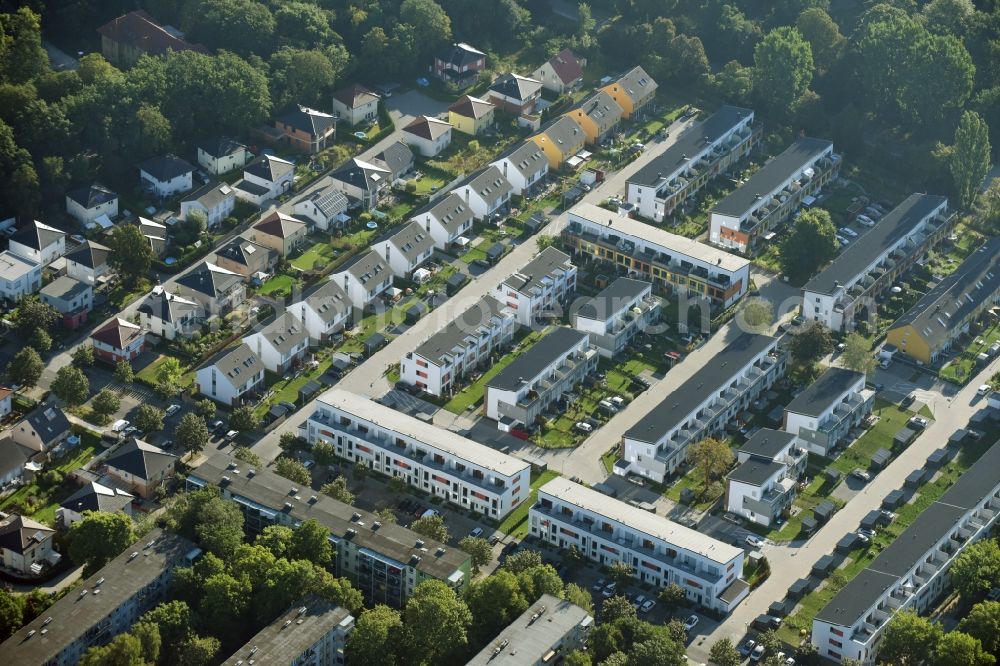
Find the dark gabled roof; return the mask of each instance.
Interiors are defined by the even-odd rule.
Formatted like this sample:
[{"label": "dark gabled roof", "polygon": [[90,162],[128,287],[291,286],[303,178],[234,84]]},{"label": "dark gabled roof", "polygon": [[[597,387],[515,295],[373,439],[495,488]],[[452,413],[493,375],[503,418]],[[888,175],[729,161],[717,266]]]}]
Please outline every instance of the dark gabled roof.
[{"label": "dark gabled roof", "polygon": [[302,324],[296,316],[287,310],[271,323],[259,331],[248,337],[261,336],[281,355],[285,355],[296,347],[308,341],[308,335]]},{"label": "dark gabled roof", "polygon": [[399,174],[405,171],[414,162],[414,158],[411,148],[401,141],[396,141],[382,151],[376,158],[384,164],[392,174]]},{"label": "dark gabled roof", "polygon": [[650,283],[620,276],[595,296],[585,301],[575,312],[577,316],[594,320],[605,321],[638,298],[651,288]]},{"label": "dark gabled roof", "polygon": [[337,215],[344,212],[348,209],[349,203],[347,197],[333,185],[328,185],[327,187],[316,190],[311,193],[308,198],[325,217],[332,218]]},{"label": "dark gabled roof", "polygon": [[119,318],[115,318],[99,329],[92,333],[91,338],[104,343],[115,349],[121,350],[125,348],[136,339],[144,335],[141,327],[126,320]]},{"label": "dark gabled roof", "polygon": [[89,482],[61,503],[61,507],[80,514],[86,511],[98,511],[114,513],[122,510],[134,500],[134,496],[124,491],[95,482]]},{"label": "dark gabled roof", "polygon": [[358,84],[353,84],[351,86],[339,89],[333,93],[333,98],[341,102],[348,108],[353,110],[369,103],[380,99],[379,95],[365,86]]},{"label": "dark gabled roof", "polygon": [[714,143],[754,112],[749,109],[725,105],[701,123],[688,129],[679,136],[672,145],[636,172],[627,180],[631,183],[635,183],[646,186],[656,186],[660,180],[668,178],[680,169],[707,146]]},{"label": "dark gabled roof", "polygon": [[585,133],[578,123],[573,119],[567,116],[561,116],[548,125],[541,128],[539,134],[544,136],[557,145],[561,153],[566,153],[571,146],[577,146],[581,144],[585,141]]},{"label": "dark gabled roof", "polygon": [[527,350],[522,353],[490,380],[486,383],[488,387],[500,390],[515,391],[522,387],[524,382],[533,379],[556,359],[562,357],[589,335],[566,327],[558,327],[541,338]]},{"label": "dark gabled roof", "polygon": [[537,96],[542,87],[542,83],[534,79],[528,77],[524,77],[513,73],[507,73],[499,77],[490,85],[489,90],[505,97],[523,102],[533,96]]},{"label": "dark gabled roof", "polygon": [[439,60],[449,64],[456,69],[459,69],[469,65],[481,58],[485,58],[486,54],[465,43],[459,42],[452,45],[442,50],[436,57]]},{"label": "dark gabled roof", "polygon": [[288,174],[294,171],[295,165],[288,161],[272,155],[265,154],[257,158],[247,165],[244,170],[244,174],[249,174],[273,183],[277,182]]},{"label": "dark gabled roof", "polygon": [[163,55],[169,50],[177,52],[191,50],[202,53],[208,53],[207,49],[202,44],[192,44],[173,34],[155,21],[146,11],[136,10],[114,19],[97,29],[102,36],[116,42],[130,46],[150,55]]},{"label": "dark gabled roof", "polygon": [[956,271],[942,280],[891,326],[890,330],[909,325],[926,341],[932,350],[936,350],[953,337],[954,329],[966,325],[970,313],[974,312],[982,306],[984,302],[993,299],[1000,288],[1000,237],[994,237],[964,260]]},{"label": "dark gabled roof", "polygon": [[15,242],[35,250],[41,250],[57,242],[66,236],[66,232],[60,230],[37,221],[33,220],[31,223],[18,230],[14,235],[10,237],[10,242]]},{"label": "dark gabled roof", "polygon": [[450,193],[413,214],[413,218],[427,213],[432,216],[450,233],[454,233],[473,218],[474,214],[471,209],[461,197],[454,193]]},{"label": "dark gabled roof", "polygon": [[299,220],[283,213],[279,211],[275,211],[268,217],[254,225],[253,229],[262,233],[282,239],[286,239],[300,233],[307,225]]},{"label": "dark gabled roof", "polygon": [[505,306],[491,296],[485,296],[418,346],[414,353],[437,365],[443,365],[457,347],[463,348],[467,345],[474,345],[478,343],[478,329],[489,324],[492,319],[503,315]]},{"label": "dark gabled roof", "polygon": [[224,182],[219,183],[209,183],[183,196],[183,201],[187,202],[194,201],[199,203],[207,209],[211,209],[215,207],[225,200],[235,197],[235,193],[232,187]]},{"label": "dark gabled roof", "polygon": [[233,272],[229,271],[209,262],[205,261],[196,268],[178,278],[177,285],[198,293],[214,298],[231,288],[235,283],[242,282],[242,276]]},{"label": "dark gabled roof", "polygon": [[273,249],[260,245],[242,237],[237,236],[216,251],[216,256],[220,257],[254,270],[262,268],[270,264],[276,253]]},{"label": "dark gabled roof", "polygon": [[791,403],[786,407],[786,411],[807,416],[818,417],[829,407],[840,400],[847,391],[860,380],[864,381],[864,374],[843,368],[830,367],[815,381],[795,397]]},{"label": "dark gabled roof", "polygon": [[424,139],[433,141],[442,136],[451,132],[451,125],[446,121],[429,116],[419,116],[403,128],[404,132]]},{"label": "dark gabled roof", "polygon": [[66,260],[75,262],[92,269],[98,268],[106,264],[108,256],[110,252],[110,248],[95,242],[87,241],[65,255]]},{"label": "dark gabled roof", "polygon": [[468,95],[465,95],[461,97],[449,107],[449,111],[453,112],[460,116],[477,119],[485,116],[494,111],[496,107],[491,102]]},{"label": "dark gabled roof", "polygon": [[23,555],[26,550],[50,538],[54,534],[55,530],[41,523],[20,515],[12,515],[0,523],[0,549],[8,549],[16,553]]},{"label": "dark gabled roof", "polygon": [[527,140],[514,145],[490,163],[502,171],[501,161],[506,159],[524,178],[529,178],[548,167],[548,161],[543,150],[535,142]]},{"label": "dark gabled roof", "polygon": [[564,85],[568,85],[582,77],[583,73],[581,65],[581,60],[568,48],[562,50],[549,59],[548,63]]},{"label": "dark gabled roof", "polygon": [[658,88],[658,84],[645,71],[641,66],[636,66],[619,77],[615,83],[623,89],[633,101],[641,98],[653,92]]},{"label": "dark gabled roof", "polygon": [[453,192],[462,196],[458,191],[464,187],[476,193],[487,202],[496,200],[511,192],[513,188],[509,181],[505,178],[496,166],[491,165],[474,173],[454,187]]},{"label": "dark gabled roof", "polygon": [[756,486],[760,486],[780,472],[785,468],[784,464],[751,457],[731,472],[728,479]]},{"label": "dark gabled roof", "polygon": [[173,155],[168,155],[152,158],[143,162],[139,166],[140,169],[158,181],[165,182],[177,177],[194,171],[194,167],[186,161]]},{"label": "dark gabled roof", "polygon": [[543,279],[554,275],[560,271],[567,270],[571,264],[571,257],[558,249],[550,245],[516,273],[509,276],[503,281],[503,285],[524,294],[530,294],[532,289]]},{"label": "dark gabled roof", "polygon": [[680,424],[711,395],[716,393],[752,360],[776,342],[776,337],[743,333],[707,362],[698,372],[669,394],[655,407],[625,433],[625,438],[652,443],[657,442],[671,430]]},{"label": "dark gabled roof", "polygon": [[796,140],[783,152],[769,161],[757,171],[742,185],[716,204],[712,209],[712,213],[740,218],[748,211],[759,198],[769,196],[794,173],[821,154],[832,148],[832,142],[820,139],[804,137]]},{"label": "dark gabled roof", "polygon": [[796,435],[784,431],[762,428],[755,433],[739,448],[739,452],[745,453],[753,457],[773,460],[796,439]]},{"label": "dark gabled roof", "polygon": [[208,367],[215,366],[218,371],[233,380],[243,374],[254,374],[264,371],[264,366],[260,359],[246,343],[242,343],[235,347],[224,349],[208,360],[202,367]]},{"label": "dark gabled roof", "polygon": [[364,285],[374,278],[378,278],[391,272],[390,266],[382,257],[379,253],[372,250],[355,256],[352,260],[340,267],[334,275],[348,272]]},{"label": "dark gabled roof", "polygon": [[61,408],[43,403],[22,419],[39,437],[46,445],[53,442],[67,432],[70,428],[70,423]]},{"label": "dark gabled roof", "polygon": [[387,240],[400,251],[409,262],[415,261],[434,246],[434,239],[421,225],[415,222],[410,222],[384,238],[380,241],[374,241],[372,245]]},{"label": "dark gabled roof", "polygon": [[277,117],[278,121],[295,129],[306,133],[312,136],[323,136],[335,126],[335,118],[330,114],[326,113],[300,105],[294,105]]},{"label": "dark gabled roof", "polygon": [[0,440],[0,477],[3,477],[15,469],[21,469],[23,466],[36,452],[17,444],[11,437],[7,436]]},{"label": "dark gabled roof", "polygon": [[106,187],[99,183],[95,183],[70,190],[66,195],[68,197],[85,208],[90,209],[118,199],[118,195]]},{"label": "dark gabled roof", "polygon": [[350,311],[352,305],[342,287],[333,280],[326,280],[304,300],[314,312],[327,323],[335,320]]},{"label": "dark gabled roof", "polygon": [[138,307],[139,312],[166,322],[179,321],[187,314],[198,312],[197,304],[176,294],[171,293],[157,285]]},{"label": "dark gabled roof", "polygon": [[917,225],[947,201],[946,197],[926,194],[913,194],[891,211],[871,228],[838,254],[830,264],[803,287],[804,292],[834,295],[840,285],[845,285],[869,267],[875,260],[903,238],[912,232]]},{"label": "dark gabled roof", "polygon": [[198,144],[198,148],[210,156],[216,159],[243,152],[247,150],[246,146],[232,138],[224,137],[219,137],[207,140]]},{"label": "dark gabled roof", "polygon": [[357,158],[352,158],[339,169],[332,173],[331,177],[369,192],[375,192],[386,182],[391,174],[389,170]]}]

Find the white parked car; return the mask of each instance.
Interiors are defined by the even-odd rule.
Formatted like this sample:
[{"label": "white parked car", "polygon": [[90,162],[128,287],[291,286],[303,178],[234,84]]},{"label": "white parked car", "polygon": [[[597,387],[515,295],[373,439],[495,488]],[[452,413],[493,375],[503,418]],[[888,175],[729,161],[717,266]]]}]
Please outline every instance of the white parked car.
[{"label": "white parked car", "polygon": [[977,390],[977,396],[987,396],[992,392],[992,388],[989,384],[985,384],[980,386]]},{"label": "white parked car", "polygon": [[181,410],[181,406],[177,404],[171,404],[165,411],[165,416],[172,416]]},{"label": "white parked car", "polygon": [[581,421],[575,423],[575,428],[581,432],[588,433],[593,431],[593,426],[586,422]]},{"label": "white parked car", "polygon": [[690,631],[698,624],[699,620],[698,616],[691,614],[684,622],[684,627],[686,631]]},{"label": "white parked car", "polygon": [[764,545],[764,541],[760,538],[754,535],[747,535],[745,539],[747,544],[754,548],[759,548]]},{"label": "white parked car", "polygon": [[639,609],[641,613],[648,613],[656,605],[656,601],[652,599],[646,599],[641,605]]},{"label": "white parked car", "polygon": [[869,217],[865,215],[859,215],[856,217],[856,221],[864,226],[869,227],[873,227],[875,224],[873,220]]},{"label": "white parked car", "polygon": [[855,238],[858,236],[857,232],[847,227],[843,227],[839,229],[840,233],[846,236],[846,237]]}]

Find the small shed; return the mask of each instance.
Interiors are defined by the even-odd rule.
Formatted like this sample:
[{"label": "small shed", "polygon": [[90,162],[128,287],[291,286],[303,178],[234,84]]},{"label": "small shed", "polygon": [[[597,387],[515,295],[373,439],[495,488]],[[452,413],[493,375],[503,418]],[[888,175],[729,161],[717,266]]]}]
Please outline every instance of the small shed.
[{"label": "small shed", "polygon": [[802,519],[801,524],[801,531],[805,534],[811,534],[818,528],[818,523],[816,519],[812,516],[807,516]]},{"label": "small shed", "polygon": [[927,474],[927,471],[923,469],[913,470],[910,474],[908,474],[904,481],[904,488],[914,489],[919,487],[924,481]]},{"label": "small shed", "polygon": [[485,250],[486,259],[490,264],[494,264],[506,253],[506,246],[500,242],[495,242]]},{"label": "small shed", "polygon": [[836,508],[832,502],[828,501],[823,501],[813,509],[814,516],[821,522],[827,522],[834,512],[835,514]]},{"label": "small shed", "polygon": [[884,469],[886,465],[890,462],[892,455],[888,449],[880,448],[871,455],[871,467],[878,469]]},{"label": "small shed", "polygon": [[418,302],[408,308],[405,314],[405,323],[409,325],[415,324],[427,311],[427,306],[422,302]]},{"label": "small shed", "polygon": [[382,333],[375,332],[364,341],[364,350],[366,356],[370,356],[387,344],[387,339]]},{"label": "small shed", "polygon": [[882,508],[890,511],[898,508],[905,502],[906,496],[902,490],[895,490],[888,493],[882,502]]},{"label": "small shed", "polygon": [[882,515],[880,511],[876,509],[873,509],[866,514],[860,521],[860,527],[866,529],[874,529],[882,523]]},{"label": "small shed", "polygon": [[768,412],[766,416],[767,420],[773,423],[778,423],[782,421],[784,416],[784,406],[778,405],[773,408]]},{"label": "small shed", "polygon": [[968,429],[957,429],[949,438],[948,441],[948,445],[955,446],[959,445],[965,440],[969,433]]},{"label": "small shed", "polygon": [[893,440],[893,446],[895,447],[904,448],[914,441],[917,435],[917,431],[907,427],[904,427],[895,433]]},{"label": "small shed", "polygon": [[573,204],[583,197],[584,193],[583,189],[578,186],[575,186],[564,192],[562,199],[564,207],[570,204]]},{"label": "small shed", "polygon": [[831,554],[826,554],[819,558],[813,566],[811,570],[812,574],[823,577],[829,574],[836,566],[836,558]]},{"label": "small shed", "polygon": [[446,293],[450,296],[456,293],[465,285],[468,280],[468,276],[464,273],[458,272],[447,279],[446,284]]},{"label": "small shed", "polygon": [[784,600],[772,602],[768,609],[768,614],[774,617],[783,618],[789,615],[795,604],[791,601],[785,598]]},{"label": "small shed", "polygon": [[299,401],[303,403],[309,400],[314,395],[318,393],[322,390],[322,385],[318,382],[314,380],[309,380],[299,389],[298,394]]},{"label": "small shed", "polygon": [[841,472],[831,467],[825,470],[824,474],[828,483],[834,485],[839,482],[842,477],[843,476]]},{"label": "small shed", "polygon": [[836,543],[835,550],[840,553],[848,553],[854,549],[858,541],[858,535],[853,532],[846,534]]},{"label": "small shed", "polygon": [[285,417],[287,413],[287,409],[283,405],[279,404],[273,404],[268,411],[268,417],[271,421],[275,421],[281,419]]},{"label": "small shed", "polygon": [[810,592],[813,589],[812,578],[800,578],[789,586],[787,596],[791,599],[796,600],[800,599]]},{"label": "small shed", "polygon": [[524,224],[530,234],[535,234],[545,225],[547,221],[544,215],[537,212],[524,222]]},{"label": "small shed", "polygon": [[927,457],[926,467],[932,470],[940,468],[948,462],[950,458],[950,453],[948,449],[942,448],[934,451]]},{"label": "small shed", "polygon": [[332,363],[328,372],[337,377],[341,377],[349,371],[351,367],[350,363],[347,359],[337,356],[332,359]]},{"label": "small shed", "polygon": [[683,488],[680,493],[680,501],[681,503],[690,505],[695,501],[696,497],[693,488]]}]

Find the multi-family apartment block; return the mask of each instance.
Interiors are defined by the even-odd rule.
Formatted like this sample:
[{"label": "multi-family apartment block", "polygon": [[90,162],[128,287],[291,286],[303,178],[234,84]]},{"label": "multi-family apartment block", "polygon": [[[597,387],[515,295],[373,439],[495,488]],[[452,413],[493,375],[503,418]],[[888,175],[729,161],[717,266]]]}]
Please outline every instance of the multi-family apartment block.
[{"label": "multi-family apartment block", "polygon": [[703,122],[686,130],[672,145],[638,171],[627,181],[627,201],[635,206],[639,216],[660,223],[679,206],[692,197],[707,183],[747,156],[760,139],[760,130],[753,126],[754,114],[753,110],[731,106],[723,106]]},{"label": "multi-family apartment block", "polygon": [[787,149],[764,165],[741,186],[715,205],[710,212],[709,242],[746,253],[761,238],[765,238],[771,229],[785,220],[805,201],[834,179],[839,171],[841,157],[833,152],[833,144],[829,141],[812,138],[799,138]]},{"label": "multi-family apartment block", "polygon": [[668,395],[623,435],[624,456],[615,466],[615,473],[621,475],[633,473],[661,482],[674,473],[687,456],[688,447],[707,437],[720,433],[762,393],[768,390],[786,371],[786,354],[778,346],[778,339],[769,336],[743,333],[705,364],[701,370]]},{"label": "multi-family apartment block", "polygon": [[353,462],[362,462],[376,471],[405,480],[409,485],[498,521],[529,497],[530,471],[529,464],[447,430],[442,429],[345,390],[334,388],[322,395],[316,402],[315,410],[306,423],[306,437],[311,446],[321,441],[332,444],[337,455]]},{"label": "multi-family apartment block", "polygon": [[828,456],[840,444],[847,443],[850,431],[858,426],[872,411],[875,391],[866,388],[866,375],[862,373],[842,368],[830,367],[818,379],[794,398],[784,411],[783,430],[798,437],[803,447],[816,455]]},{"label": "multi-family apartment block", "polygon": [[539,488],[536,502],[529,511],[530,532],[533,536],[559,548],[576,547],[582,555],[606,567],[621,561],[632,567],[634,576],[641,582],[660,587],[673,583],[681,587],[690,601],[705,608],[725,613],[731,611],[749,592],[749,586],[742,578],[744,558],[743,549],[714,539],[657,515],[635,507],[564,478],[556,478]]},{"label": "multi-family apartment block", "polygon": [[802,313],[804,318],[821,322],[835,331],[850,331],[855,328],[855,317],[875,306],[877,296],[887,289],[922,256],[950,233],[955,215],[949,214],[946,197],[914,193],[879,221],[873,228],[852,242],[822,271],[811,279],[802,289],[803,300]]},{"label": "multi-family apartment block", "polygon": [[518,272],[509,276],[494,288],[492,294],[498,301],[505,304],[514,314],[519,324],[530,327],[540,315],[554,312],[557,308],[576,288],[577,269],[572,263],[568,255],[553,247],[547,247]]},{"label": "multi-family apartment block", "polygon": [[266,626],[224,662],[224,666],[241,666],[245,664],[258,663],[276,666],[333,666],[346,663],[345,656],[346,641],[354,627],[354,618],[349,611],[330,602],[311,595]]},{"label": "multi-family apartment block", "polygon": [[675,294],[709,299],[713,303],[725,308],[736,302],[746,294],[749,283],[749,260],[618,214],[588,203],[579,203],[569,211],[569,223],[564,233],[569,245],[584,257],[610,264],[627,271],[629,276],[650,281],[656,290]]},{"label": "multi-family apartment block", "polygon": [[738,467],[728,475],[724,502],[726,510],[768,528],[789,509],[796,495],[797,479],[804,472],[807,458],[806,451],[798,445],[797,437],[789,433],[770,429],[760,429],[737,452]]},{"label": "multi-family apartment block", "polygon": [[591,344],[601,356],[611,358],[624,351],[626,346],[639,334],[645,331],[658,320],[661,309],[661,301],[651,293],[652,285],[647,282],[622,277],[615,280],[598,294],[575,307],[571,314],[571,321],[574,328],[589,335]]}]

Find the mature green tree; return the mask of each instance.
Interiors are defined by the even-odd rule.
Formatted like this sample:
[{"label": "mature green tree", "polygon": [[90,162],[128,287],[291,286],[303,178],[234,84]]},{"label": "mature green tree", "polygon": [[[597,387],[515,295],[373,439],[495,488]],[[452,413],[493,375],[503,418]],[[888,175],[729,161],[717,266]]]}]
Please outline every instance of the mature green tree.
[{"label": "mature green tree", "polygon": [[953,113],[961,109],[971,96],[975,74],[975,67],[968,52],[960,39],[951,35],[930,36],[919,51],[914,51],[911,70],[899,96],[899,103],[903,111],[914,125],[929,127],[945,120]]},{"label": "mature green tree", "polygon": [[95,512],[85,512],[83,518],[72,526],[69,533],[70,538],[69,555],[75,563],[84,565],[87,572],[92,572],[104,566],[109,561],[121,553],[137,539],[131,518],[123,513]]},{"label": "mature green tree", "polygon": [[275,472],[280,475],[296,483],[307,486],[311,483],[311,475],[302,462],[292,458],[284,457],[279,457],[275,464]]},{"label": "mature green tree", "polygon": [[206,419],[213,417],[217,411],[217,406],[215,402],[207,397],[195,403],[195,413]]},{"label": "mature green tree", "polygon": [[79,666],[145,666],[145,660],[143,656],[143,647],[140,639],[129,633],[118,634],[108,645],[91,647],[84,654]]},{"label": "mature green tree", "polygon": [[497,628],[508,625],[529,607],[530,601],[525,595],[516,576],[510,572],[500,569],[492,575],[471,583],[465,593],[465,601],[473,617],[472,628],[474,643],[481,644],[496,636]]},{"label": "mature green tree", "polygon": [[17,306],[17,315],[16,324],[18,332],[23,336],[28,336],[34,334],[35,330],[40,328],[45,329],[51,328],[60,318],[60,314],[50,305],[39,300],[37,296],[31,295],[19,302]]},{"label": "mature green tree", "polygon": [[870,375],[875,371],[876,362],[871,350],[871,344],[865,337],[857,333],[849,333],[844,340],[845,347],[840,359],[841,363],[845,368]]},{"label": "mature green tree", "polygon": [[813,9],[818,9],[825,10],[829,9],[830,4],[830,0],[775,0],[772,4],[772,11],[771,22],[778,24],[786,24],[794,22],[797,16],[806,11]]},{"label": "mature green tree", "polygon": [[386,605],[380,604],[361,613],[356,622],[353,630],[348,638],[346,648],[347,661],[358,666],[394,666],[398,663],[396,655],[400,650],[400,640],[403,628],[402,619],[398,611]]},{"label": "mature green tree", "polygon": [[757,332],[763,332],[771,325],[774,319],[774,309],[772,303],[764,298],[757,297],[746,300],[741,311],[741,315],[744,325],[752,331]]},{"label": "mature green tree", "polygon": [[259,589],[266,581],[270,571],[278,558],[265,546],[256,542],[252,544],[243,543],[239,545],[228,562],[229,570],[247,578],[254,589]]},{"label": "mature green tree", "polygon": [[973,22],[976,10],[972,0],[931,0],[920,11],[927,29],[936,34],[951,34],[957,36],[962,36]]},{"label": "mature green tree", "polygon": [[668,609],[668,614],[672,616],[675,611],[687,605],[687,598],[685,590],[679,585],[675,583],[671,583],[660,589],[658,596],[659,601]]},{"label": "mature green tree", "polygon": [[134,371],[130,362],[125,360],[122,360],[117,362],[114,373],[116,380],[122,383],[128,384],[133,382],[135,378]]},{"label": "mature green tree", "polygon": [[309,50],[284,47],[272,55],[270,60],[271,74],[271,90],[276,108],[282,108],[293,103],[316,105],[326,99],[339,73],[334,67],[330,60],[322,51],[315,49]]},{"label": "mature green tree", "polygon": [[52,338],[45,328],[38,327],[34,329],[28,341],[28,344],[36,349],[40,352],[47,352],[51,350],[52,346]]},{"label": "mature green tree", "polygon": [[978,639],[987,651],[993,654],[1000,653],[1000,602],[984,601],[973,606],[959,624],[958,629]]},{"label": "mature green tree", "polygon": [[49,65],[48,57],[41,43],[41,17],[25,5],[16,10],[0,15],[0,70],[0,79],[16,83],[25,83],[37,78],[47,72]]},{"label": "mature green tree", "polygon": [[249,0],[198,0],[184,4],[184,12],[181,20],[183,27],[191,39],[218,49],[224,49],[246,56],[251,53],[262,54],[269,52],[274,40],[276,25],[275,19],[267,5]]},{"label": "mature green tree", "polygon": [[[332,444],[325,442],[317,442],[312,448],[313,458],[317,464],[327,466],[336,462],[336,455],[335,450]],[[394,480],[399,477],[393,477]]]},{"label": "mature green tree", "polygon": [[227,558],[233,554],[238,546],[243,542],[243,527],[244,521],[242,512],[236,504],[216,496],[208,499],[199,506],[195,516],[194,533],[205,550],[223,559]]},{"label": "mature green tree", "polygon": [[515,574],[543,565],[542,557],[537,550],[525,549],[517,552],[507,557],[503,563],[502,568]]},{"label": "mature green tree", "polygon": [[410,529],[428,538],[444,543],[448,541],[450,535],[443,518],[440,514],[430,515],[419,518],[412,523]]},{"label": "mature green tree", "polygon": [[90,390],[89,381],[80,369],[71,365],[60,367],[51,385],[52,392],[62,401],[68,405],[73,406],[79,405],[85,402],[89,396]]},{"label": "mature green tree", "polygon": [[709,437],[698,442],[689,448],[688,457],[694,470],[698,472],[705,487],[721,478],[729,471],[733,464],[733,456],[731,448],[724,441]]},{"label": "mature green tree", "polygon": [[253,431],[258,426],[258,421],[254,414],[254,409],[250,406],[244,406],[234,409],[229,418],[229,428],[243,432]]},{"label": "mature green tree", "polygon": [[238,446],[233,448],[232,453],[233,457],[256,467],[262,466],[262,458],[251,449],[245,446]]},{"label": "mature green tree", "polygon": [[948,159],[949,167],[962,208],[969,208],[974,204],[981,185],[989,170],[991,163],[991,148],[989,138],[989,129],[983,118],[973,111],[965,111],[955,132],[955,143],[950,149]]},{"label": "mature green tree", "polygon": [[299,47],[310,47],[323,44],[333,40],[335,36],[330,24],[330,15],[316,4],[301,2],[290,2],[279,5],[275,10],[274,15],[276,26],[275,34],[281,41],[290,46]]},{"label": "mature green tree", "polygon": [[195,636],[180,644],[176,652],[175,662],[177,666],[201,666],[214,662],[214,658],[221,647],[220,641],[213,636],[199,637]]},{"label": "mature green tree", "polygon": [[835,256],[839,245],[836,239],[837,230],[828,212],[822,209],[812,209],[802,213],[794,222],[792,230],[780,245],[779,259],[782,270],[793,283],[802,283],[824,266]]},{"label": "mature green tree", "polygon": [[24,604],[22,599],[13,595],[5,589],[0,589],[0,640],[5,640],[15,633],[22,625],[24,617]]},{"label": "mature green tree", "polygon": [[760,633],[757,640],[758,644],[763,645],[768,653],[772,653],[778,650],[781,642],[772,628]]},{"label": "mature green tree", "polygon": [[518,580],[522,590],[530,603],[536,601],[544,594],[561,597],[563,593],[563,582],[554,567],[547,563],[524,570],[517,574]]},{"label": "mature green tree", "polygon": [[138,409],[135,419],[136,426],[144,432],[148,433],[157,432],[163,429],[165,415],[164,411],[150,404],[142,404]]},{"label": "mature green tree", "polygon": [[[12,211],[20,215],[32,215],[37,211],[40,201],[39,178],[34,166],[31,154],[16,141],[14,129],[0,119],[0,197],[7,201]],[[0,14],[1,17],[9,14]]]},{"label": "mature green tree", "polygon": [[584,587],[575,583],[568,583],[565,588],[564,594],[564,598],[568,601],[586,610],[588,613],[593,614],[593,598],[590,591]]},{"label": "mature green tree", "polygon": [[184,369],[179,360],[172,357],[168,357],[158,366],[155,375],[156,383],[177,384],[184,374]]},{"label": "mature green tree", "polygon": [[576,30],[574,36],[578,47],[582,50],[586,51],[593,47],[595,42],[596,21],[593,16],[591,8],[589,4],[585,2],[580,2],[577,7],[578,20]]},{"label": "mature green tree", "polygon": [[121,401],[118,395],[108,389],[102,389],[93,399],[91,403],[91,407],[93,411],[103,422],[107,422],[108,417],[118,411],[121,406]]},{"label": "mature green tree", "polygon": [[930,660],[931,666],[954,666],[958,664],[965,666],[993,666],[996,662],[996,657],[985,651],[980,640],[960,631],[951,631],[943,634],[937,644],[935,651]]},{"label": "mature green tree", "polygon": [[139,622],[135,623],[129,632],[139,640],[142,650],[143,660],[148,664],[154,664],[158,661],[162,644],[161,634],[157,625],[147,622]]},{"label": "mature green tree", "polygon": [[799,365],[810,365],[833,349],[833,338],[829,328],[818,322],[807,322],[794,330],[789,349],[793,361]]},{"label": "mature green tree", "polygon": [[627,598],[619,594],[617,594],[603,601],[601,608],[601,622],[608,624],[614,624],[620,619],[637,617],[635,608]]},{"label": "mature green tree", "polygon": [[23,347],[7,365],[6,372],[11,383],[23,387],[35,386],[44,369],[44,363],[36,350],[31,347]]},{"label": "mature green tree", "polygon": [[162,643],[168,647],[177,645],[193,635],[194,619],[193,614],[189,606],[183,601],[174,600],[159,604],[141,617],[141,621],[158,627]]},{"label": "mature green tree", "polygon": [[927,618],[921,617],[912,611],[906,610],[895,614],[884,630],[882,642],[878,651],[878,660],[898,666],[913,666],[924,663],[928,656],[934,654],[941,638],[942,632],[940,626],[933,624]]},{"label": "mature green tree", "polygon": [[418,585],[406,605],[403,615],[405,622],[406,645],[410,648],[409,655],[414,663],[447,663],[462,652],[468,643],[468,631],[472,621],[472,615],[465,602],[457,597],[453,589],[439,580],[427,580]]},{"label": "mature green tree", "polygon": [[492,560],[492,549],[487,540],[481,537],[466,536],[459,541],[459,548],[472,556],[473,573],[477,575],[481,568],[489,564]]},{"label": "mature green tree", "polygon": [[108,264],[126,284],[134,285],[148,274],[152,261],[152,250],[148,240],[144,236],[137,225],[127,224],[115,225],[109,243],[110,252],[108,256]]},{"label": "mature green tree", "polygon": [[77,347],[72,353],[73,363],[79,367],[88,367],[93,365],[94,361],[94,356],[93,345],[84,343]]},{"label": "mature green tree", "polygon": [[451,21],[448,15],[435,0],[403,0],[399,12],[400,20],[407,24],[413,26],[415,40],[418,45],[418,52],[422,59],[430,56],[443,45],[449,43],[451,39]]},{"label": "mature green tree", "polygon": [[314,519],[308,519],[297,527],[294,531],[289,544],[289,557],[295,559],[302,559],[307,560],[318,566],[325,567],[332,561],[333,550],[329,540],[329,529]]},{"label": "mature green tree", "polygon": [[964,598],[971,601],[979,598],[994,587],[1000,587],[1000,546],[995,539],[986,539],[973,544],[964,549],[953,562],[950,572],[951,579],[955,587]]},{"label": "mature green tree", "polygon": [[201,452],[205,447],[209,440],[209,432],[204,420],[196,415],[191,413],[186,413],[181,419],[177,427],[175,435],[176,440],[183,450],[196,454]]},{"label": "mature green tree", "polygon": [[771,31],[755,48],[753,86],[755,96],[761,106],[782,117],[786,117],[809,88],[814,72],[814,64],[810,45],[794,27],[783,26]]},{"label": "mature green tree", "polygon": [[628,654],[628,666],[686,666],[687,660],[685,656],[684,645],[673,640],[668,636],[658,633],[649,639],[642,642],[635,643]]},{"label": "mature green tree", "polygon": [[254,543],[264,547],[270,551],[275,557],[285,557],[289,551],[293,534],[292,529],[281,525],[272,525],[264,528],[256,538]]},{"label": "mature green tree", "polygon": [[713,644],[709,654],[709,661],[716,666],[739,666],[742,660],[738,651],[730,638],[724,637]]},{"label": "mature green tree", "polygon": [[396,524],[398,521],[397,517],[391,507],[385,507],[375,512],[375,516],[384,524]]},{"label": "mature green tree", "polygon": [[321,492],[342,502],[348,504],[353,504],[355,496],[348,487],[346,478],[341,475],[335,478],[321,487]]},{"label": "mature green tree", "polygon": [[795,21],[796,28],[805,40],[809,43],[817,69],[822,72],[827,71],[840,60],[847,46],[847,39],[841,34],[837,24],[823,8],[813,7],[802,12]]},{"label": "mature green tree", "polygon": [[711,83],[714,89],[728,102],[740,104],[746,104],[750,102],[753,90],[753,68],[741,65],[738,61],[733,60],[726,63],[721,70],[711,77]]},{"label": "mature green tree", "polygon": [[217,627],[222,635],[230,635],[238,633],[245,613],[249,605],[252,591],[248,578],[236,578],[226,572],[212,576],[203,582],[201,602],[199,606],[199,614],[206,626]]}]

